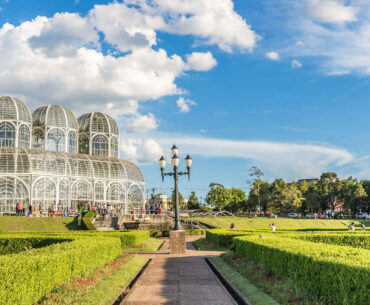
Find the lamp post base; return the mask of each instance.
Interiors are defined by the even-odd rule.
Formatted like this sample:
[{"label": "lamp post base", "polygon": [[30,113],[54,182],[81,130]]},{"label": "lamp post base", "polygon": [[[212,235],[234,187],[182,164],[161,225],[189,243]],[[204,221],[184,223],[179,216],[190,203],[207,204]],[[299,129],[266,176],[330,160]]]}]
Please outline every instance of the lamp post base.
[{"label": "lamp post base", "polygon": [[176,230],[178,231],[170,231],[170,241],[169,239],[170,247],[170,253],[173,254],[186,254],[186,236],[185,231],[181,230]]}]

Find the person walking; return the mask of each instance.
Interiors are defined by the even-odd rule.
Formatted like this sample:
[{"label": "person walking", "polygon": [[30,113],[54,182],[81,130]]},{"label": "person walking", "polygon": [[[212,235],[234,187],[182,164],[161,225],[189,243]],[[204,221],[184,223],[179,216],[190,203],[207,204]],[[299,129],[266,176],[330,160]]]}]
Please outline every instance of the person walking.
[{"label": "person walking", "polygon": [[31,204],[29,205],[28,216],[31,217],[32,215],[32,205]]},{"label": "person walking", "polygon": [[362,221],[361,231],[365,231],[366,229],[365,223],[363,222]]},{"label": "person walking", "polygon": [[19,216],[22,216],[24,211],[24,207],[22,201],[20,204],[19,202],[18,208],[19,212]]},{"label": "person walking", "polygon": [[269,227],[271,228],[272,232],[275,232],[276,228],[274,223],[272,223]]},{"label": "person walking", "polygon": [[348,227],[348,230],[351,231],[355,231],[355,225],[353,221]]}]

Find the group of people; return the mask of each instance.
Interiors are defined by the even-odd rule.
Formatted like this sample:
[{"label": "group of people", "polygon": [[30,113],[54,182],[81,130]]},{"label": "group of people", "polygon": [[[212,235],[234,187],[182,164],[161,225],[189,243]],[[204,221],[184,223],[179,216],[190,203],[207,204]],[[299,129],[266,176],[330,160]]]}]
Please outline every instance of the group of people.
[{"label": "group of people", "polygon": [[[355,231],[355,223],[353,222],[348,226],[348,230],[351,231]],[[361,224],[361,231],[365,231],[366,229],[365,223],[363,221]]]},{"label": "group of people", "polygon": [[73,208],[65,209],[64,210],[60,204],[57,205],[55,209],[51,207],[49,207],[45,208],[44,204],[40,203],[39,205],[34,205],[34,206],[30,204],[28,206],[21,202],[16,205],[16,215],[19,216],[27,216],[29,217],[36,216],[34,217],[45,216],[53,217],[57,214],[61,216],[67,217],[68,216],[74,216],[75,214]]}]

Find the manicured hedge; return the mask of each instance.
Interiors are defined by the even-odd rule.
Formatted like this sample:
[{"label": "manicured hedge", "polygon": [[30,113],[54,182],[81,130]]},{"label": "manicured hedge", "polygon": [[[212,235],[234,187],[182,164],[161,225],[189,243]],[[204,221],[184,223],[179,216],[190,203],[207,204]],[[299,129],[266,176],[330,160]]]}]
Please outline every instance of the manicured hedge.
[{"label": "manicured hedge", "polygon": [[121,241],[117,238],[109,238],[97,236],[91,237],[87,237],[80,236],[70,241],[56,244],[41,248],[15,254],[5,255],[1,256],[0,265],[0,296],[1,304],[32,304],[38,301],[46,294],[54,288],[61,285],[65,282],[82,275],[87,271],[93,269],[111,261],[121,254]]},{"label": "manicured hedge", "polygon": [[313,294],[323,298],[327,300],[329,304],[367,305],[369,301],[368,293],[370,290],[370,254],[368,250],[360,249],[354,249],[351,247],[330,245],[282,237],[270,234],[262,239],[256,235],[252,235],[235,237],[233,243],[236,252],[245,257],[265,265],[268,270],[279,277],[288,277],[294,279],[296,285],[309,291]]},{"label": "manicured hedge", "polygon": [[193,229],[189,230],[186,230],[186,235],[190,236],[197,235],[205,235],[207,231],[206,229]]},{"label": "manicured hedge", "polygon": [[70,240],[64,238],[58,237],[35,237],[33,236],[15,237],[11,235],[0,235],[0,255],[10,254],[17,253],[27,250],[48,246],[56,243],[70,241]]},{"label": "manicured hedge", "polygon": [[316,242],[338,245],[349,246],[353,247],[366,249],[370,250],[370,235],[366,234],[306,234],[297,234],[290,237]]},{"label": "manicured hedge", "polygon": [[94,216],[95,216],[97,212],[93,210],[89,210],[82,218],[82,222],[84,229],[89,230],[96,230],[96,227],[93,225],[92,220]]},{"label": "manicured hedge", "polygon": [[104,235],[109,236],[119,237],[121,241],[121,245],[124,246],[134,246],[145,243],[150,237],[150,231],[144,230],[140,230],[136,231],[118,232],[113,231],[109,233],[108,232]]},{"label": "manicured hedge", "polygon": [[218,245],[225,247],[227,247],[231,245],[234,237],[249,234],[251,233],[251,231],[243,230],[237,230],[217,229],[213,229],[211,230],[207,230],[206,233],[206,240],[207,240]]}]

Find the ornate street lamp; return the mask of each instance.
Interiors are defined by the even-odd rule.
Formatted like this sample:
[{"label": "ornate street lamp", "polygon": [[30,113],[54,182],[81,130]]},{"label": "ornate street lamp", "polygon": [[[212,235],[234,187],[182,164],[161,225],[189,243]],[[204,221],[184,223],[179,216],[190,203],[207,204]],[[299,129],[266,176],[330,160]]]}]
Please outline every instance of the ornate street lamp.
[{"label": "ornate street lamp", "polygon": [[190,169],[192,164],[192,160],[189,154],[186,156],[185,160],[185,164],[187,168],[187,172],[179,172],[178,170],[179,160],[178,153],[179,155],[179,150],[176,146],[175,144],[171,149],[172,158],[171,160],[171,164],[173,168],[173,172],[168,172],[166,173],[164,172],[166,164],[166,160],[162,154],[161,158],[159,159],[160,171],[161,169],[162,182],[164,182],[164,176],[172,176],[174,177],[175,191],[175,223],[174,230],[181,230],[181,227],[179,219],[179,215],[178,188],[178,176],[181,175],[188,175],[189,182],[190,180]]}]

